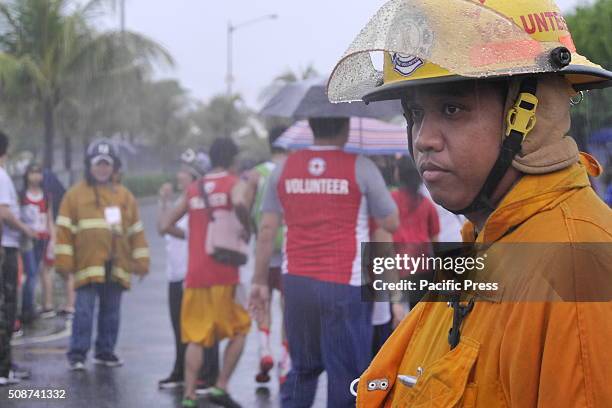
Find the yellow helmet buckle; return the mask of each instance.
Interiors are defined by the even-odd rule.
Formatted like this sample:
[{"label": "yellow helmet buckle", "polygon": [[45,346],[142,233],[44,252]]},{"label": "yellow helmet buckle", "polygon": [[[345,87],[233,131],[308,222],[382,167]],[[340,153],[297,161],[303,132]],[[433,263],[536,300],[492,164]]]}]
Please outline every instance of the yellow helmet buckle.
[{"label": "yellow helmet buckle", "polygon": [[536,111],[538,103],[538,98],[534,95],[530,93],[520,93],[514,106],[508,111],[506,120],[507,124],[506,133],[508,137],[513,130],[523,135],[523,140],[530,131],[532,130],[536,123]]}]

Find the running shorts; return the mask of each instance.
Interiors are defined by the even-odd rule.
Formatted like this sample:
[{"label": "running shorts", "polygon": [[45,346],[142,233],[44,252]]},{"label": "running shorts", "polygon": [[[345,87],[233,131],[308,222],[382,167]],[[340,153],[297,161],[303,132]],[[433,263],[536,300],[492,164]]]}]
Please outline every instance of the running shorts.
[{"label": "running shorts", "polygon": [[247,311],[234,300],[235,290],[235,285],[220,285],[204,288],[184,288],[181,311],[181,335],[183,343],[195,343],[205,347],[211,347],[214,343],[226,338],[231,338],[242,334],[246,335],[250,329],[251,321]]}]

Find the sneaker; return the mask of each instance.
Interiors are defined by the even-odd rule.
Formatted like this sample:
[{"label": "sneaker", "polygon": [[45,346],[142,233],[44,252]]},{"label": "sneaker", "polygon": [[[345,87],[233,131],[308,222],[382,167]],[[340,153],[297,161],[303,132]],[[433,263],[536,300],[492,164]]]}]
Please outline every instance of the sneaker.
[{"label": "sneaker", "polygon": [[207,398],[210,401],[216,404],[226,408],[242,408],[240,404],[233,400],[229,394],[224,390],[217,387],[212,387],[211,391]]},{"label": "sneaker", "polygon": [[72,310],[66,309],[62,309],[57,312],[57,315],[64,318],[68,320],[72,320],[74,316],[74,311]]},{"label": "sneaker", "polygon": [[85,365],[83,362],[79,361],[75,361],[73,362],[69,362],[69,364],[70,370],[75,371],[84,371],[85,369]]},{"label": "sneaker", "polygon": [[8,377],[0,377],[0,386],[14,385],[20,383],[20,380],[12,375],[12,373],[9,373]]},{"label": "sneaker", "polygon": [[30,378],[31,377],[31,373],[28,369],[21,368],[15,364],[11,364],[11,372],[13,377],[20,380],[26,380]]},{"label": "sneaker", "polygon": [[260,372],[256,375],[255,379],[257,383],[266,383],[270,381],[269,371],[274,367],[274,363],[273,359],[271,355],[264,355],[260,361]]},{"label": "sneaker", "polygon": [[122,365],[123,365],[123,361],[120,359],[114,354],[105,354],[103,355],[97,355],[94,359],[94,363],[100,365],[102,365],[108,367],[118,367]]},{"label": "sneaker", "polygon": [[181,406],[187,408],[197,408],[198,404],[196,399],[188,398],[183,398],[182,403],[181,401]]},{"label": "sneaker", "polygon": [[12,335],[12,339],[17,339],[23,337],[24,333],[24,332],[20,327],[18,330],[14,331]]},{"label": "sneaker", "polygon": [[182,376],[175,373],[172,373],[170,376],[158,382],[158,385],[159,389],[173,389],[178,388],[183,386],[183,378]]},{"label": "sneaker", "polygon": [[291,367],[290,358],[289,360],[288,355],[280,361],[279,360],[278,367],[278,374],[279,384],[282,385],[286,380]]},{"label": "sneaker", "polygon": [[53,309],[44,309],[40,312],[39,317],[43,319],[48,319],[56,316],[57,314],[55,310]]},{"label": "sneaker", "polygon": [[199,379],[196,385],[196,392],[195,390],[196,395],[201,396],[208,395],[212,392],[213,388],[214,387],[210,384]]}]

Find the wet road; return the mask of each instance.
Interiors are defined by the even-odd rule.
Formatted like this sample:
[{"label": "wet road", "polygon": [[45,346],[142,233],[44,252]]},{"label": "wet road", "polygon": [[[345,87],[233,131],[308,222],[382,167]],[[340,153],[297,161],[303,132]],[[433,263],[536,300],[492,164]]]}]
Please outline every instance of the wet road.
[{"label": "wet road", "polygon": [[[14,387],[0,387],[0,407],[88,407],[92,408],[121,407],[179,407],[181,398],[180,391],[157,390],[157,382],[168,375],[173,364],[174,348],[167,303],[167,287],[164,258],[165,254],[163,241],[155,231],[156,210],[152,200],[141,204],[141,212],[152,253],[152,269],[148,277],[141,282],[134,280],[131,291],[124,293],[120,334],[116,352],[125,362],[124,366],[115,369],[95,366],[90,359],[85,372],[72,372],[68,370],[65,354],[68,342],[68,330],[60,331],[61,327],[50,331],[57,334],[42,333],[38,339],[25,338],[31,344],[14,346],[14,361],[32,371],[32,378]],[[248,337],[244,353],[228,389],[233,397],[245,407],[271,408],[278,407],[278,386],[274,376],[270,383],[269,396],[257,395],[254,378],[258,362],[256,333],[252,330]],[[65,390],[65,399],[9,399],[9,390]],[[314,407],[325,407],[325,375],[322,375]],[[273,324],[274,348],[278,351],[280,344],[278,318]],[[277,298],[273,306],[277,317],[281,309]],[[216,407],[202,399],[200,407]],[[61,326],[62,322],[59,318],[49,325]]]}]

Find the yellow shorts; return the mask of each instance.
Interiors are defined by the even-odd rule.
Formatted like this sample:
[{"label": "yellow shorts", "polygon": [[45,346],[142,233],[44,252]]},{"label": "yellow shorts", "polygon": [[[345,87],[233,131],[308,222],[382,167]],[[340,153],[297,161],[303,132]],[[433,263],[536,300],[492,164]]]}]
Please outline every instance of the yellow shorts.
[{"label": "yellow shorts", "polygon": [[235,285],[222,285],[205,288],[184,288],[181,310],[181,335],[183,343],[196,343],[206,347],[211,347],[214,343],[226,338],[231,338],[237,335],[248,333],[251,323],[250,317],[245,309],[234,300]]}]

